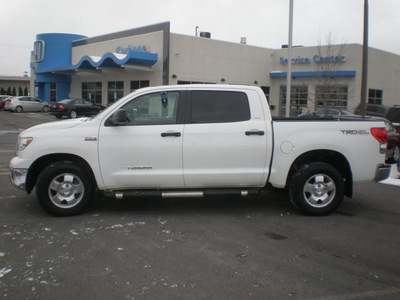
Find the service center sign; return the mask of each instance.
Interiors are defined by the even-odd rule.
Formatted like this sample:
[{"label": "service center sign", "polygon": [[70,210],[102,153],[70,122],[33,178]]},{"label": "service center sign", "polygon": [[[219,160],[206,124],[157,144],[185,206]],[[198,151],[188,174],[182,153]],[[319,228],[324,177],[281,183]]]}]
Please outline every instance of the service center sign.
[{"label": "service center sign", "polygon": [[[292,64],[307,64],[312,62],[317,63],[325,63],[342,62],[346,61],[346,60],[345,56],[328,56],[324,57],[317,55],[315,55],[311,58],[298,56],[297,58],[292,58]],[[280,57],[280,59],[279,63],[282,64],[286,64],[288,63],[288,59],[284,58],[285,57]]]}]

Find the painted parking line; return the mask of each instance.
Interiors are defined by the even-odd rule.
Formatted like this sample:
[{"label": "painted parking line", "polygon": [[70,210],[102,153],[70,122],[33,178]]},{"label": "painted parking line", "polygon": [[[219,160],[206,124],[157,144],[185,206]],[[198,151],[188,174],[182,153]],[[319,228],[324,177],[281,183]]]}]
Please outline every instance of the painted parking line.
[{"label": "painted parking line", "polygon": [[13,153],[16,151],[14,150],[0,150],[0,153]]},{"label": "painted parking line", "polygon": [[9,173],[0,173],[0,176],[4,175],[3,176],[11,174]]}]

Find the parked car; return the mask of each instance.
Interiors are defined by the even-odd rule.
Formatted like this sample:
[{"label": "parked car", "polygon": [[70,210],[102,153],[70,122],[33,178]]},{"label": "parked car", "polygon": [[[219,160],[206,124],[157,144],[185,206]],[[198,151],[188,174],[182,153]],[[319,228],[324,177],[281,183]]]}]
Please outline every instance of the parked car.
[{"label": "parked car", "polygon": [[342,109],[324,108],[319,108],[321,109],[317,109],[315,112],[311,113],[307,113],[299,115],[299,117],[322,117],[329,116],[327,117],[338,116],[354,116],[354,114],[346,110]]},{"label": "parked car", "polygon": [[95,104],[85,99],[80,99],[73,98],[69,99],[65,99],[61,101],[57,102],[50,102],[50,108],[49,113],[57,118],[61,118],[64,116],[71,118],[75,118],[78,116],[89,116],[94,115],[105,108],[104,106]]},{"label": "parked car", "polygon": [[[370,116],[385,117],[387,112],[389,109],[390,108],[386,106],[381,104],[366,104],[366,115]],[[354,112],[354,114],[359,115],[361,115],[360,107],[361,105],[360,103],[356,108]]]},{"label": "parked car", "polygon": [[3,110],[5,105],[5,100],[10,97],[12,96],[6,95],[0,95],[0,110]]},{"label": "parked car", "polygon": [[7,98],[6,100],[4,109],[10,111],[14,111],[18,113],[20,113],[24,111],[40,111],[47,112],[49,108],[49,107],[47,102],[35,97],[25,96],[14,96],[16,97]]},{"label": "parked car", "polygon": [[389,108],[389,109],[386,114],[385,118],[390,121],[393,126],[394,127],[398,130],[400,131],[400,105],[396,105],[394,106]]},{"label": "parked car", "polygon": [[400,131],[395,128],[389,121],[385,120],[385,123],[387,131],[387,140],[388,138],[387,145],[386,162],[390,164],[394,164],[398,162],[400,155]]}]

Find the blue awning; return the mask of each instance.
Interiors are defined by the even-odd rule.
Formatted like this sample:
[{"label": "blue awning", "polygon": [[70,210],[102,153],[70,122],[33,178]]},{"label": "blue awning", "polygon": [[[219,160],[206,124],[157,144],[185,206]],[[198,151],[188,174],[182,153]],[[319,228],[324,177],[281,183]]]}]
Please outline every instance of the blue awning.
[{"label": "blue awning", "polygon": [[[324,76],[333,77],[355,77],[356,75],[356,71],[333,71],[329,72],[317,71],[311,72],[313,71],[309,72],[292,72],[292,77],[326,77]],[[273,78],[286,78],[287,76],[287,72],[270,72],[270,77]]]},{"label": "blue awning", "polygon": [[36,74],[57,72],[65,72],[79,70],[95,70],[99,68],[122,68],[125,66],[152,67],[158,60],[158,54],[143,52],[131,51],[127,54],[107,53],[101,57],[97,56],[90,56],[86,55],[82,57],[78,63],[74,65],[51,68],[36,70],[35,72]]}]

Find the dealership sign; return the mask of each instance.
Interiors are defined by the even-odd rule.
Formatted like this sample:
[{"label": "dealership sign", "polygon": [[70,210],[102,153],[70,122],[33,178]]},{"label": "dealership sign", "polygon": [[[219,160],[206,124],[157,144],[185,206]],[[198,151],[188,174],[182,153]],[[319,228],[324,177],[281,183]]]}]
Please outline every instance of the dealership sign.
[{"label": "dealership sign", "polygon": [[129,47],[125,47],[117,46],[115,52],[118,53],[123,54],[127,54],[132,51],[135,52],[150,52],[148,51],[149,49],[145,46],[137,46],[133,47],[129,45],[127,46]]},{"label": "dealership sign", "polygon": [[[292,64],[306,64],[314,62],[315,63],[325,63],[342,62],[346,61],[346,60],[345,56],[323,56],[315,55],[311,58],[298,56],[297,58],[292,58]],[[282,64],[286,64],[288,63],[288,59],[284,58],[285,57],[280,57],[280,59],[279,63]]]}]

